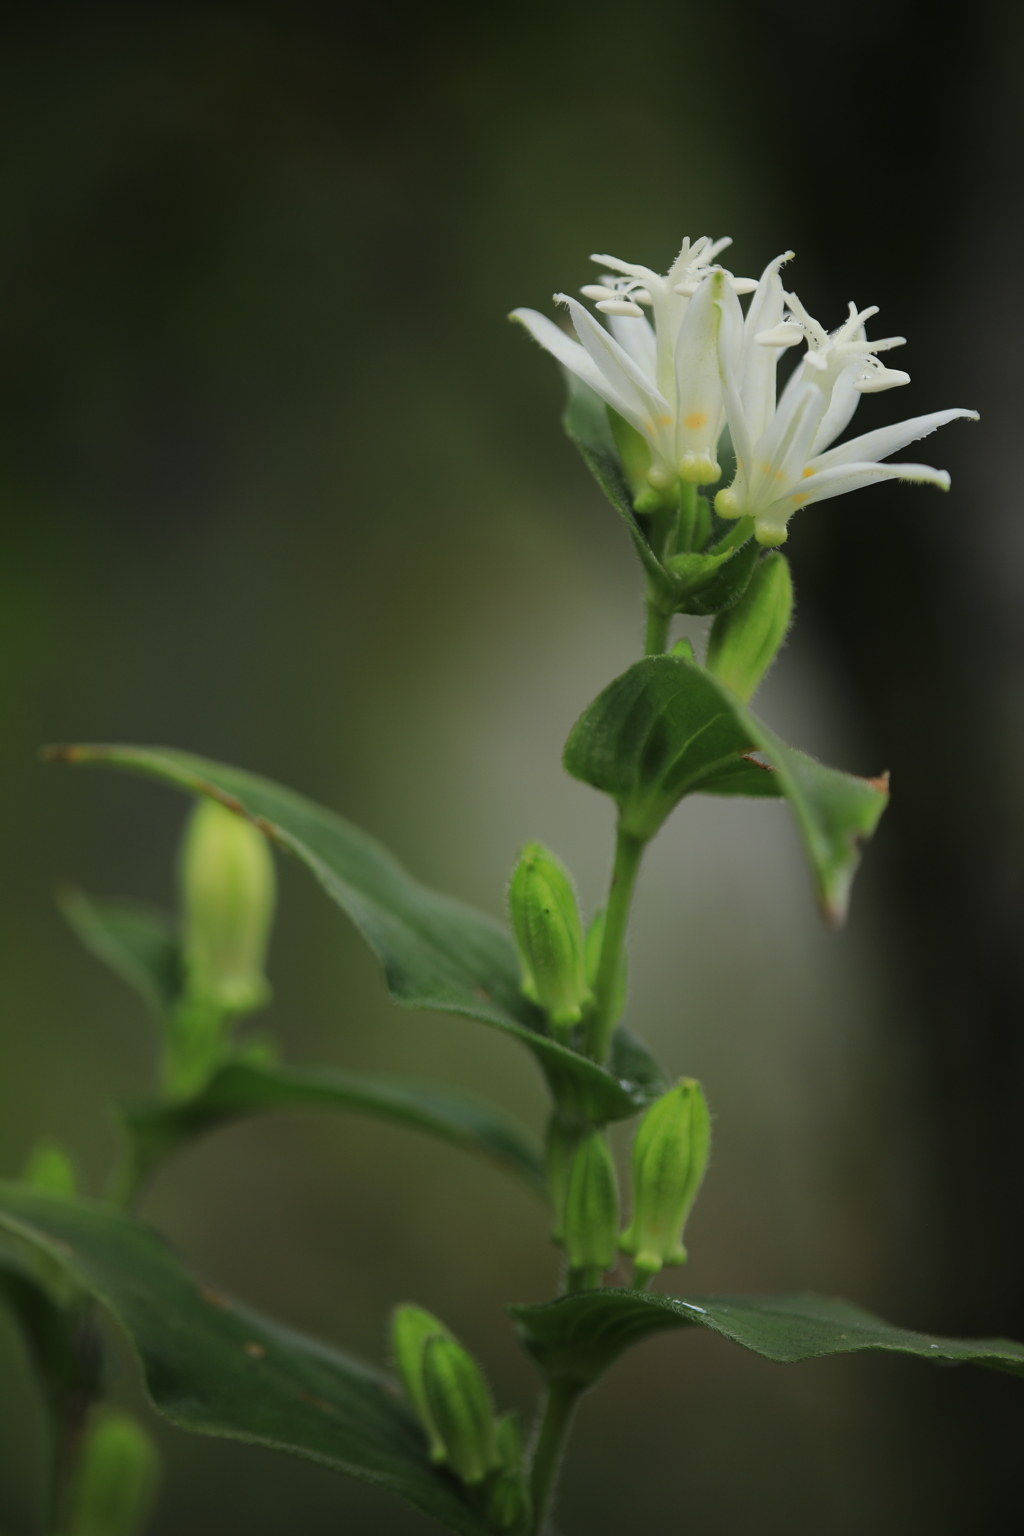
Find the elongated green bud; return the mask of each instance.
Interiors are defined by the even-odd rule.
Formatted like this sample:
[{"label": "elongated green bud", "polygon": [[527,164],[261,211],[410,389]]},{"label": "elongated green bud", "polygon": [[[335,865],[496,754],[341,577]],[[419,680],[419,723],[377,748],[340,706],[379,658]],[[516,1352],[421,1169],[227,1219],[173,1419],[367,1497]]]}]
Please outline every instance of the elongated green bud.
[{"label": "elongated green bud", "polygon": [[510,885],[509,904],[521,964],[523,993],[542,1007],[554,1029],[567,1033],[581,1018],[592,997],[586,980],[582,923],[569,875],[559,860],[538,842],[525,845]]},{"label": "elongated green bud", "polygon": [[633,1257],[638,1273],[655,1274],[666,1264],[685,1263],[687,1254],[682,1244],[683,1230],[706,1170],[710,1148],[710,1117],[699,1082],[688,1077],[650,1106],[634,1138],[632,1154],[633,1211],[631,1223],[619,1240],[619,1246]]},{"label": "elongated green bud", "polygon": [[394,1358],[407,1396],[427,1434],[432,1462],[439,1465],[446,1460],[445,1446],[438,1432],[427,1399],[423,1370],[425,1348],[428,1340],[436,1337],[451,1339],[452,1335],[441,1321],[425,1310],[405,1303],[394,1310],[391,1322],[391,1342]]},{"label": "elongated green bud", "polygon": [[40,1140],[32,1150],[22,1173],[22,1180],[35,1189],[64,1196],[74,1196],[78,1187],[74,1167],[69,1157],[57,1143],[49,1140]]},{"label": "elongated green bud", "polygon": [[787,633],[792,615],[793,589],[789,566],[784,555],[776,550],[758,562],[742,596],[734,606],[716,615],[709,637],[706,661],[707,668],[746,703],[751,699],[775,657]]},{"label": "elongated green bud", "polygon": [[264,837],[248,820],[211,800],[199,801],[186,831],[181,862],[185,963],[190,997],[209,1003],[227,1013],[243,1013],[268,1002],[271,990],[262,971],[275,904],[275,878],[273,860]]},{"label": "elongated green bud", "polygon": [[569,1174],[565,1212],[565,1242],[570,1268],[584,1273],[584,1283],[596,1283],[598,1276],[611,1267],[615,1260],[619,1222],[619,1197],[616,1170],[606,1138],[600,1132],[592,1131],[582,1139],[574,1155]]},{"label": "elongated green bud", "polygon": [[90,1419],[82,1443],[70,1494],[70,1513],[66,1528],[67,1536],[136,1536],[142,1531],[153,1504],[159,1475],[158,1454],[150,1437],[134,1419],[124,1413],[102,1410]]},{"label": "elongated green bud", "polygon": [[433,1334],[426,1342],[423,1354],[423,1376],[427,1405],[451,1470],[467,1485],[479,1484],[499,1465],[496,1426],[491,1396],[481,1371],[467,1351],[452,1338]]},{"label": "elongated green bud", "polygon": [[[595,913],[587,929],[585,943],[585,972],[588,985],[591,990],[595,989],[605,928],[605,910],[602,906]],[[612,1007],[612,1015],[614,1019],[620,1018],[625,1006],[627,981],[627,965],[625,953],[621,952]]]}]

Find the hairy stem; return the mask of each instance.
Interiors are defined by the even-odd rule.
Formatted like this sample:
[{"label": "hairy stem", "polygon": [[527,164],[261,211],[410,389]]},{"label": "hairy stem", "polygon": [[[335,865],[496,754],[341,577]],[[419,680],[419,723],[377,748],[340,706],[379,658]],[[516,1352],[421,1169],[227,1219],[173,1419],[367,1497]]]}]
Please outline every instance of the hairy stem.
[{"label": "hairy stem", "polygon": [[531,1463],[531,1489],[533,1509],[533,1536],[543,1536],[553,1504],[558,1478],[566,1443],[581,1391],[579,1387],[563,1383],[553,1383],[547,1394],[537,1432]]},{"label": "hairy stem", "polygon": [[617,832],[616,849],[605,915],[604,931],[595,984],[595,1004],[588,1026],[588,1042],[590,1053],[595,1060],[603,1062],[607,1054],[612,1031],[617,1021],[618,982],[631,903],[645,842],[624,829],[620,823]]},{"label": "hairy stem", "polygon": [[649,580],[646,604],[647,614],[644,655],[653,655],[662,654],[667,649],[672,616],[672,611],[664,607],[664,599]]}]

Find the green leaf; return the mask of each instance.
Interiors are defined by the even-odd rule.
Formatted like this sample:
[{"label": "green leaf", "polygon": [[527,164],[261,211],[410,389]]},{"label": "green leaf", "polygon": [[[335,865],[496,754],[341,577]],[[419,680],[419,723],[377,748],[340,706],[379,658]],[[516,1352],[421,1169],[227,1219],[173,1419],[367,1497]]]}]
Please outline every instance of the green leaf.
[{"label": "green leaf", "polygon": [[895,1327],[847,1301],[817,1297],[813,1294],[734,1297],[699,1296],[686,1300],[622,1289],[583,1292],[541,1305],[518,1305],[510,1308],[521,1344],[549,1380],[582,1388],[592,1385],[625,1350],[656,1333],[699,1325],[769,1360],[787,1363],[837,1354],[871,1350],[918,1356],[927,1360],[976,1364],[1024,1376],[1024,1345],[1003,1339],[956,1340]]},{"label": "green leaf", "polygon": [[197,1136],[239,1119],[273,1110],[310,1109],[354,1111],[430,1133],[461,1147],[484,1155],[525,1180],[534,1191],[546,1196],[543,1153],[528,1132],[501,1112],[484,1103],[439,1086],[373,1074],[312,1068],[298,1069],[238,1059],[221,1066],[199,1095],[187,1101],[135,1106],[121,1111],[121,1120],[133,1151],[133,1182],[142,1180],[167,1155]]},{"label": "green leaf", "polygon": [[676,611],[697,616],[706,616],[728,610],[739,600],[746,588],[761,553],[761,548],[751,536],[747,541],[726,553],[716,554],[712,552],[678,555],[669,562],[681,590],[676,599]]},{"label": "green leaf", "polygon": [[[692,793],[787,797],[794,815],[827,919],[838,924],[845,915],[861,842],[872,834],[889,799],[886,779],[867,780],[825,767],[780,740],[708,671],[680,655],[647,656],[610,684],[573,727],[563,759],[568,772],[615,798],[626,831],[649,840],[681,799]],[[762,752],[771,764],[770,770],[748,754]]]},{"label": "green leaf", "polygon": [[253,774],[170,749],[123,746],[78,746],[50,750],[49,759],[119,768],[152,776],[189,793],[207,795],[248,817],[280,847],[294,854],[312,871],[330,897],[344,910],[381,962],[392,997],[408,1006],[468,1015],[519,1039],[534,1053],[560,1103],[587,1119],[601,1122],[629,1117],[649,1100],[623,1087],[614,1073],[543,1034],[543,1014],[522,996],[518,961],[510,937],[498,923],[458,901],[432,891],[415,880],[382,845],[335,814],[301,796]]},{"label": "green leaf", "polygon": [[568,399],[562,420],[565,432],[576,447],[607,498],[625,523],[637,553],[646,571],[659,586],[666,587],[669,579],[650,547],[634,513],[632,496],[626,481],[605,404],[595,392],[568,370],[563,370],[568,388]]},{"label": "green leaf", "polygon": [[155,1230],[101,1207],[0,1184],[0,1224],[18,1243],[42,1256],[93,1297],[119,1322],[136,1349],[151,1400],[159,1412],[183,1430],[252,1442],[296,1454],[388,1489],[463,1536],[484,1536],[485,1527],[454,1480],[430,1467],[425,1437],[393,1382],[379,1371],[323,1343],[283,1327],[195,1280]]},{"label": "green leaf", "polygon": [[157,1016],[166,1017],[178,1000],[183,986],[183,963],[175,918],[147,904],[124,900],[90,898],[77,889],[65,888],[58,893],[58,903],[63,914],[85,947],[139,993]]}]

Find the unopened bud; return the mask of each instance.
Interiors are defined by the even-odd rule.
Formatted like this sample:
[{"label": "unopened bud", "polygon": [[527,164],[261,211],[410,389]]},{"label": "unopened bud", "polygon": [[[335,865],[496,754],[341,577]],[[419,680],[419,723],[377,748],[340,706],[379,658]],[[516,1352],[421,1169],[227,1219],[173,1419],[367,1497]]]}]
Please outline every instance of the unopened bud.
[{"label": "unopened bud", "polygon": [[184,919],[184,947],[188,988],[192,997],[212,1004],[231,1014],[259,1008],[269,1000],[270,991],[263,969],[275,901],[275,877],[272,856],[262,835],[248,820],[211,800],[203,800],[196,806],[187,829],[182,851],[181,876]]},{"label": "unopened bud", "polygon": [[479,1367],[465,1349],[453,1339],[435,1334],[426,1340],[423,1355],[423,1379],[428,1409],[443,1447],[447,1464],[463,1483],[471,1486],[481,1483],[499,1464],[495,1418],[490,1393]]},{"label": "unopened bud", "polygon": [[631,1223],[620,1239],[619,1247],[633,1256],[636,1269],[643,1274],[656,1274],[664,1264],[682,1264],[688,1257],[681,1241],[685,1224],[695,1200],[707,1166],[710,1147],[710,1117],[700,1084],[695,1079],[685,1079],[655,1102],[647,1112],[637,1132],[632,1149],[633,1210]]},{"label": "unopened bud", "polygon": [[619,1200],[616,1170],[607,1141],[602,1133],[593,1130],[582,1139],[575,1153],[569,1173],[565,1212],[565,1242],[570,1268],[584,1273],[586,1281],[595,1281],[598,1276],[611,1267],[615,1260],[619,1221]]},{"label": "unopened bud", "polygon": [[70,1515],[66,1526],[67,1536],[137,1536],[144,1526],[152,1506],[159,1475],[158,1455],[150,1437],[134,1419],[124,1413],[101,1410],[89,1422],[83,1438],[70,1494]]},{"label": "unopened bud", "polygon": [[77,1183],[74,1167],[69,1157],[59,1145],[49,1140],[42,1140],[36,1144],[29,1156],[22,1175],[22,1181],[35,1189],[59,1195],[75,1196]]},{"label": "unopened bud", "polygon": [[451,1334],[441,1321],[425,1310],[406,1303],[396,1308],[391,1321],[391,1343],[395,1362],[407,1396],[428,1437],[431,1461],[438,1465],[446,1460],[445,1446],[438,1433],[427,1399],[423,1370],[425,1348],[428,1340],[436,1337],[451,1339]]},{"label": "unopened bud", "polygon": [[510,885],[509,904],[522,970],[522,988],[526,996],[543,1007],[554,1029],[566,1032],[579,1022],[591,999],[585,971],[583,931],[578,906],[568,873],[558,859],[537,842],[525,846]]},{"label": "unopened bud", "polygon": [[775,657],[789,628],[793,604],[793,588],[788,562],[782,552],[774,551],[757,563],[743,594],[735,605],[716,616],[709,636],[706,661],[707,668],[746,703],[750,700]]}]

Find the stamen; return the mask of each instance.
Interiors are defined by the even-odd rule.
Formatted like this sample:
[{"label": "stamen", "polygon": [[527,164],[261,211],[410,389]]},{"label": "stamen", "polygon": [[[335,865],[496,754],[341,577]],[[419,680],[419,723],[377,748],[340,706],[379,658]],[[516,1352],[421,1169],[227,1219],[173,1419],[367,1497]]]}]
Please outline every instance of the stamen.
[{"label": "stamen", "polygon": [[757,344],[765,346],[774,346],[787,348],[799,344],[807,339],[806,333],[801,325],[792,320],[784,320],[776,327],[757,333],[754,339]]},{"label": "stamen", "polygon": [[580,291],[583,296],[592,300],[609,299],[617,297],[616,289],[600,284],[588,284],[581,287]]},{"label": "stamen", "polygon": [[602,299],[596,304],[596,308],[604,313],[643,318],[643,310],[628,298],[622,295],[618,295],[611,298]]}]

